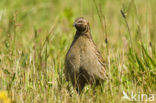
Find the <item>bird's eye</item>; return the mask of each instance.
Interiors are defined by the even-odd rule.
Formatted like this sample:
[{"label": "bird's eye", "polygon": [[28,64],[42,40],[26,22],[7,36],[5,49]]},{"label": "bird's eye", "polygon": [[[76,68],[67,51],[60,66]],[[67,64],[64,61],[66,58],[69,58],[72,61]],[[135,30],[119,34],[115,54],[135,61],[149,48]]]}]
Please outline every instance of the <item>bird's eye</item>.
[{"label": "bird's eye", "polygon": [[82,21],[80,21],[77,23],[82,23]]}]

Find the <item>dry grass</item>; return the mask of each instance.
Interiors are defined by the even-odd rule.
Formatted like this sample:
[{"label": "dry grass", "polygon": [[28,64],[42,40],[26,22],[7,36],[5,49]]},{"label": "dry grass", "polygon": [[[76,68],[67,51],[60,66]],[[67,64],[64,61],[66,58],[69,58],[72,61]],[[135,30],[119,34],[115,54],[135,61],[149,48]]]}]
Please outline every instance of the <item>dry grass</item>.
[{"label": "dry grass", "polygon": [[[22,1],[16,0],[12,1],[2,0],[0,2],[0,90],[4,90],[8,91],[8,96],[14,103],[63,103],[83,103],[81,102],[98,103],[126,103],[130,101],[121,99],[124,91],[130,95],[132,91],[136,93],[145,93],[147,94],[156,93],[156,47],[155,43],[156,39],[155,33],[156,21],[155,10],[156,12],[156,4],[155,0],[82,0],[78,1],[70,0],[62,2],[61,0],[49,0],[41,1],[43,0],[33,1],[24,0]],[[63,72],[65,55],[72,41],[75,31],[75,30],[72,26],[74,19],[80,16],[84,16],[90,21],[92,36],[96,43],[104,58],[106,58],[109,75],[112,80],[104,82],[103,86],[97,88],[95,95],[90,86],[86,86],[80,97],[72,87],[70,87],[71,93],[68,93],[67,86]],[[120,14],[120,10],[124,11],[124,16]],[[106,45],[106,37],[109,45]],[[127,14],[125,19],[125,14]]]}]

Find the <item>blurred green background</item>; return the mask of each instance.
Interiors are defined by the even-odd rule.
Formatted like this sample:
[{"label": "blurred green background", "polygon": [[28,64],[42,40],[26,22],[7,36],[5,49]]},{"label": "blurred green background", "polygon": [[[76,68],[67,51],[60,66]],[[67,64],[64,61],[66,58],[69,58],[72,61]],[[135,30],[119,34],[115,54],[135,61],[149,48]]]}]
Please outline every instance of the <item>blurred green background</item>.
[{"label": "blurred green background", "polygon": [[[42,102],[46,103],[61,102],[65,103],[74,102],[89,102],[93,103],[97,102],[116,103],[116,101],[125,103],[130,102],[121,99],[123,95],[122,92],[124,90],[130,94],[132,90],[138,93],[156,93],[156,34],[155,30],[156,24],[156,0],[0,0],[0,90],[6,90],[9,94],[9,98],[11,98],[12,102],[19,103],[23,102],[28,103],[38,103]],[[72,41],[76,30],[72,25],[76,18],[83,16],[89,21],[93,38],[99,50],[107,62],[107,68],[111,81],[107,81],[101,89],[97,89],[96,96],[93,92],[90,86],[86,86],[81,96],[78,95],[71,86],[70,88],[73,93],[69,93],[67,89],[67,84],[63,72],[65,55]],[[125,18],[121,15],[120,10],[123,10],[126,16]],[[106,36],[107,34],[108,44],[105,43]]]}]

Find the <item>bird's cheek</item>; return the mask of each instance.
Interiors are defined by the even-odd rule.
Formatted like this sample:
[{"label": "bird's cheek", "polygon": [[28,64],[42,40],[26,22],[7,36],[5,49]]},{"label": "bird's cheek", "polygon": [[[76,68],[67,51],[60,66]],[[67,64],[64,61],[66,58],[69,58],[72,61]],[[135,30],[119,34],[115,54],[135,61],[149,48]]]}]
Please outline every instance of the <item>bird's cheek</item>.
[{"label": "bird's cheek", "polygon": [[77,28],[81,28],[81,24],[77,24],[76,26]]},{"label": "bird's cheek", "polygon": [[81,25],[76,25],[75,27],[79,30],[81,30],[81,28],[82,30]]},{"label": "bird's cheek", "polygon": [[84,25],[82,25],[81,28],[83,31],[86,30],[86,26]]}]

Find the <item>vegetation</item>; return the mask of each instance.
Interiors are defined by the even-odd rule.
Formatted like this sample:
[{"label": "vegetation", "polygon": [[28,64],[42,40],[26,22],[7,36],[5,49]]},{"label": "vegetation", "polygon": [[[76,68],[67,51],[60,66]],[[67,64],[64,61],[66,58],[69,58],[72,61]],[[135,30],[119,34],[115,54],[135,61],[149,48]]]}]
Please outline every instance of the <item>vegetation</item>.
[{"label": "vegetation", "polygon": [[[133,93],[156,94],[156,33],[155,29],[156,25],[156,0],[63,0],[1,0],[0,3],[0,90],[9,92],[8,93],[9,102],[18,103],[71,103],[96,103],[128,103],[129,101],[125,99],[122,99],[123,95],[123,91],[130,95],[132,91]],[[110,80],[106,81],[103,86],[96,88],[96,92],[93,91],[92,87],[86,86],[81,95],[79,96],[69,83],[69,89],[63,73],[65,55],[71,43],[76,30],[72,26],[74,19],[81,16],[82,16],[88,19],[90,23],[92,35],[96,43],[98,48],[107,62],[107,70]],[[2,101],[0,97],[0,103]],[[70,92],[67,90],[70,89]]]}]

